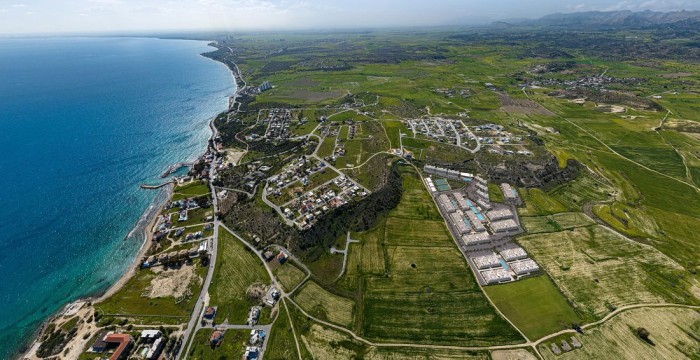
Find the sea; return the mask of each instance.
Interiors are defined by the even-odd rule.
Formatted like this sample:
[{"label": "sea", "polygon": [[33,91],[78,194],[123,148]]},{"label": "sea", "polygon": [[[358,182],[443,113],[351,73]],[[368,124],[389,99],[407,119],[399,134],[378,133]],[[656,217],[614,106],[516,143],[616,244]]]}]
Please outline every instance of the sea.
[{"label": "sea", "polygon": [[0,359],[11,358],[29,342],[41,323],[70,301],[105,291],[127,270],[145,239],[146,218],[168,197],[164,190],[144,190],[138,186],[143,183],[156,184],[164,181],[159,177],[171,164],[194,160],[205,151],[210,133],[208,121],[228,106],[228,97],[235,93],[235,83],[227,66],[199,55],[215,49],[203,41],[126,37],[76,37],[67,38],[0,39]]}]

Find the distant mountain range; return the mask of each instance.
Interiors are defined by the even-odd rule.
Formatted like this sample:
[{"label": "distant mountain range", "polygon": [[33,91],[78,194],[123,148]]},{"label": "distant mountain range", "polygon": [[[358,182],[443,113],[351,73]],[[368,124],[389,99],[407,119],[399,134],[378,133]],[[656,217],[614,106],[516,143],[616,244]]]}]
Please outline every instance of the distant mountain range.
[{"label": "distant mountain range", "polygon": [[538,19],[513,19],[500,21],[492,23],[493,26],[500,27],[526,26],[545,27],[577,28],[602,29],[642,29],[664,27],[676,29],[682,29],[695,30],[700,29],[700,11],[684,11],[666,12],[646,11],[636,12],[628,11],[617,11],[603,12],[599,11],[568,13],[558,13],[545,16]]}]

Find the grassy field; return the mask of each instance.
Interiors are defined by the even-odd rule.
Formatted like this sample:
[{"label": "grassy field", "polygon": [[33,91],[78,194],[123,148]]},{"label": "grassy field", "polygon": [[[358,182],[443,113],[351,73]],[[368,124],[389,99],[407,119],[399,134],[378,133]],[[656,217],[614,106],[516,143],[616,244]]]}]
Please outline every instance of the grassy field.
[{"label": "grassy field", "polygon": [[528,234],[553,232],[557,232],[562,230],[593,225],[595,222],[583,213],[572,212],[568,213],[561,213],[550,215],[534,217],[520,217],[521,224]]},{"label": "grassy field", "polygon": [[290,320],[288,313],[283,303],[281,303],[279,307],[279,312],[269,335],[269,339],[265,353],[265,359],[278,360],[289,360],[298,359],[298,355]]},{"label": "grassy field", "polygon": [[203,195],[206,195],[210,193],[208,185],[205,181],[194,181],[187,184],[180,186],[176,186],[173,191],[172,201],[177,201],[181,199]]},{"label": "grassy field", "polygon": [[104,314],[124,314],[181,316],[181,318],[164,318],[160,321],[149,317],[149,322],[158,323],[176,323],[185,322],[188,318],[195,301],[199,294],[204,276],[206,272],[206,267],[200,267],[197,261],[190,265],[183,265],[195,267],[193,276],[188,287],[188,295],[178,298],[171,296],[154,297],[144,296],[151,289],[154,279],[158,279],[158,274],[150,269],[139,270],[121,289],[112,296],[95,306]]},{"label": "grassy field", "polygon": [[334,149],[335,151],[336,137],[334,136],[328,136],[323,139],[323,140],[320,145],[317,153],[319,157],[324,158],[333,155]]},{"label": "grassy field", "polygon": [[304,272],[294,265],[289,261],[288,261],[277,268],[272,272],[287,292],[288,291],[292,290],[297,284],[303,280],[306,275]]},{"label": "grassy field", "polygon": [[309,280],[294,296],[294,301],[310,314],[321,319],[345,326],[350,326],[353,321],[353,312],[354,305],[353,301],[333,294],[322,288],[315,282]]},{"label": "grassy field", "polygon": [[363,336],[376,341],[471,345],[514,343],[520,341],[520,337],[512,327],[496,314],[481,292],[466,262],[457,249],[431,199],[412,167],[401,167],[404,191],[400,204],[372,230],[353,235],[361,244],[351,244],[346,274],[336,286],[358,297],[358,315],[356,327]]},{"label": "grassy field", "polygon": [[[583,344],[582,348],[557,356],[548,349],[549,341],[540,346],[539,350],[546,359],[592,359],[596,358],[617,359],[696,359],[700,357],[700,340],[698,336],[700,329],[700,312],[690,309],[668,308],[646,308],[629,310],[592,329],[587,329],[585,335],[575,334],[579,341]],[[655,343],[653,347],[636,336],[632,330],[642,327],[648,330],[650,334],[649,338]]]},{"label": "grassy field", "polygon": [[504,315],[518,327],[529,339],[534,340],[558,331],[571,328],[572,323],[580,323],[581,320],[548,277],[544,275],[505,284],[485,287],[484,289],[490,298]]},{"label": "grassy field", "polygon": [[401,142],[400,139],[400,134],[409,134],[410,130],[406,128],[402,121],[394,120],[387,120],[380,122],[386,131],[389,138],[391,148],[399,148]]},{"label": "grassy field", "polygon": [[373,157],[362,166],[353,168],[345,171],[347,175],[361,184],[371,191],[376,191],[381,187],[388,176],[391,162],[396,158],[388,154],[379,154]]},{"label": "grassy field", "polygon": [[489,197],[491,202],[495,202],[502,203],[504,200],[504,196],[500,187],[498,184],[490,183],[488,183],[488,189]]},{"label": "grassy field", "polygon": [[208,329],[201,329],[195,335],[192,341],[192,346],[188,355],[188,359],[204,360],[217,359],[238,359],[242,358],[250,334],[250,330],[236,330],[230,329],[225,331],[222,343],[217,347],[211,347],[209,343],[211,335],[214,330]]},{"label": "grassy field", "polygon": [[519,237],[519,242],[551,276],[564,295],[569,298],[580,314],[586,318],[600,318],[610,311],[611,305],[617,307],[630,304],[666,302],[681,303],[697,303],[697,279],[689,275],[682,267],[652,247],[642,245],[628,240],[599,225],[577,228],[567,231],[530,235]]},{"label": "grassy field", "polygon": [[488,352],[422,348],[380,347],[369,346],[356,340],[346,333],[316,323],[304,317],[296,307],[289,305],[290,311],[303,353],[302,359],[360,359],[383,360],[411,360],[434,359],[481,360],[489,359]]},{"label": "grassy field", "polygon": [[255,255],[242,243],[225,229],[220,229],[216,268],[209,288],[210,304],[218,307],[216,318],[217,323],[222,323],[226,318],[230,324],[243,324],[252,305],[246,296],[246,292],[249,286],[255,283],[270,284],[269,275],[265,270],[260,259]]}]

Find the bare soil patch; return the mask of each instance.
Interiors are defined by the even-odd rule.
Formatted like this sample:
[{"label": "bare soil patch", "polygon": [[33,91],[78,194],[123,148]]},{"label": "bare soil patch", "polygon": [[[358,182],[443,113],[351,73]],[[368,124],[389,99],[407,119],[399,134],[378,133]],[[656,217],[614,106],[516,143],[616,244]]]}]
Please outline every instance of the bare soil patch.
[{"label": "bare soil patch", "polygon": [[690,76],[694,75],[693,73],[683,72],[677,72],[675,73],[660,74],[657,76],[664,78],[677,78]]},{"label": "bare soil patch", "polygon": [[537,358],[531,353],[524,349],[514,349],[512,350],[496,350],[491,353],[491,358],[494,360],[536,360]]},{"label": "bare soil patch", "polygon": [[554,116],[555,114],[541,106],[539,103],[526,99],[513,98],[503,93],[498,93],[502,105],[499,110],[505,112],[514,113],[535,114],[549,116]]},{"label": "bare soil patch", "polygon": [[151,285],[148,291],[148,298],[154,298],[171,296],[177,298],[183,296],[188,289],[190,283],[194,275],[194,267],[190,266],[183,266],[177,269],[168,269],[157,271],[158,276],[151,281]]}]

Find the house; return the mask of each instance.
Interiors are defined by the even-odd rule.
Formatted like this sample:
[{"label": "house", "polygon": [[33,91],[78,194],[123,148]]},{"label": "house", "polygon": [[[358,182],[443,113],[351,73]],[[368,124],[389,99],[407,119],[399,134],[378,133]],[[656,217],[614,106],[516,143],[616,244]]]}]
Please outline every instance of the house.
[{"label": "house", "polygon": [[203,317],[207,319],[213,319],[216,313],[216,308],[214,307],[207,307],[205,310]]},{"label": "house", "polygon": [[246,350],[244,354],[244,359],[249,360],[257,360],[259,357],[259,348],[254,346],[250,346],[252,347],[246,347]]},{"label": "house", "polygon": [[163,338],[157,338],[153,343],[146,354],[145,353],[145,358],[148,360],[154,360],[158,359],[162,351],[165,346],[167,341]]},{"label": "house", "polygon": [[265,336],[265,330],[255,329],[250,331],[250,336],[249,343],[252,345],[256,345],[261,343],[264,342]]},{"label": "house", "polygon": [[106,332],[102,332],[97,338],[89,350],[90,352],[99,353],[104,352],[107,348],[108,343],[104,341],[104,339],[107,333]]},{"label": "house", "polygon": [[286,253],[282,251],[277,255],[277,261],[281,264],[285,263],[288,257]]},{"label": "house", "polygon": [[187,211],[185,210],[181,210],[179,214],[179,219],[177,220],[181,222],[183,221],[187,221],[188,219],[187,215]]},{"label": "house", "polygon": [[220,346],[223,340],[224,333],[221,331],[217,330],[213,331],[210,337],[210,345],[215,347],[216,346]]},{"label": "house", "polygon": [[127,359],[129,355],[130,351],[134,344],[133,338],[128,334],[122,334],[112,333],[104,337],[104,341],[111,347],[115,345],[117,346],[113,353],[109,360],[120,360]]},{"label": "house", "polygon": [[145,330],[141,332],[140,338],[141,342],[151,342],[161,337],[161,335],[160,331],[156,330]]}]

